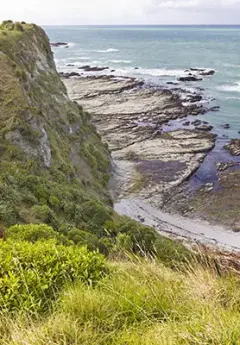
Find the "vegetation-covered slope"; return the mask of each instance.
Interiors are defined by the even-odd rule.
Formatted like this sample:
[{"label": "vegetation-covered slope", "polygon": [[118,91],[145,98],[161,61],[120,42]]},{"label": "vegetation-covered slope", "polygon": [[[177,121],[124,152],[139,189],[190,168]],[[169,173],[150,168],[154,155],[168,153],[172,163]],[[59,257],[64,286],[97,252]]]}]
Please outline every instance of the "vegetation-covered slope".
[{"label": "vegetation-covered slope", "polygon": [[104,278],[95,286],[87,286],[82,281],[66,289],[48,317],[22,317],[17,320],[5,315],[0,316],[0,325],[1,333],[0,338],[1,344],[12,345],[153,345],[240,345],[239,281],[238,277],[219,275],[214,269],[203,267],[194,267],[185,272],[177,272],[162,266],[158,263],[141,262],[125,262],[109,265],[113,272]]},{"label": "vegetation-covered slope", "polygon": [[0,223],[5,226],[17,223],[42,222],[49,223],[55,228],[63,223],[80,226],[82,222],[80,205],[87,201],[97,199],[109,203],[109,197],[105,187],[108,180],[109,158],[108,149],[102,142],[91,123],[89,114],[78,105],[69,100],[65,87],[57,74],[48,38],[42,29],[33,24],[15,23],[8,21],[0,25],[0,118],[1,122],[0,143]]}]

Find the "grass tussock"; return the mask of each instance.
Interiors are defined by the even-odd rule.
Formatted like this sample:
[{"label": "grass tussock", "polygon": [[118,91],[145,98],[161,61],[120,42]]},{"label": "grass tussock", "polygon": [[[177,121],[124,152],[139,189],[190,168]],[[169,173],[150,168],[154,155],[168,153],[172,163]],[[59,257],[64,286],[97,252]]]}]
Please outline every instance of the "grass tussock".
[{"label": "grass tussock", "polygon": [[24,318],[14,321],[5,317],[1,319],[0,327],[1,331],[1,344],[22,345],[85,345],[106,345],[111,344],[130,345],[240,345],[239,278],[233,275],[219,276],[216,271],[199,266],[186,272],[174,271],[156,262],[139,261],[133,262],[110,263],[112,274],[102,279],[96,287],[80,283],[68,287],[57,303],[54,311],[47,317],[35,320]]}]

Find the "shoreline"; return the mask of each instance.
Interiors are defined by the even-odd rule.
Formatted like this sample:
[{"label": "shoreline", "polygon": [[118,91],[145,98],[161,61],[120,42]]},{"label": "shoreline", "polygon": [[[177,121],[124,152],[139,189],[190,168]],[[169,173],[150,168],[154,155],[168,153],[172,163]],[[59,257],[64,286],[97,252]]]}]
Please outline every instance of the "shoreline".
[{"label": "shoreline", "polygon": [[[192,188],[191,183],[206,159],[212,154],[215,143],[215,136],[208,130],[204,131],[183,126],[179,129],[168,127],[169,121],[186,121],[191,111],[195,112],[194,118],[198,119],[197,115],[206,113],[209,109],[201,107],[198,102],[190,102],[190,107],[184,105],[179,93],[181,89],[175,93],[162,87],[153,87],[131,77],[99,76],[85,77],[84,76],[63,79],[71,99],[76,101],[86,110],[92,114],[93,123],[102,137],[110,146],[114,166],[113,173],[109,186],[113,196],[116,210],[121,214],[127,213],[131,218],[139,220],[140,217],[147,219],[146,225],[154,224],[157,229],[161,226],[166,229],[165,233],[180,238],[187,238],[194,243],[198,242],[204,245],[212,245],[221,249],[240,251],[240,236],[238,246],[233,246],[238,234],[229,231],[235,223],[220,226],[205,224],[202,216],[197,213],[192,205],[191,194],[195,194],[196,188]],[[218,186],[203,183],[199,193],[208,198],[211,194],[215,196]],[[198,224],[204,231],[192,232],[190,227]],[[169,180],[169,176],[174,174],[178,177]],[[179,204],[183,204],[183,209],[178,209]],[[159,174],[162,170],[164,172],[159,180]],[[218,229],[215,236],[212,229]],[[216,183],[220,185],[218,174]],[[231,158],[226,150],[225,156]],[[139,208],[138,202],[145,206]],[[125,204],[129,206],[125,213]],[[166,196],[166,206],[163,196]],[[155,213],[159,215],[156,220]],[[191,96],[196,98],[196,93]],[[173,199],[173,207],[170,203]],[[238,218],[235,225],[238,226]],[[130,207],[129,201],[133,203]],[[149,213],[152,219],[149,220]],[[129,210],[133,211],[129,214]]]}]

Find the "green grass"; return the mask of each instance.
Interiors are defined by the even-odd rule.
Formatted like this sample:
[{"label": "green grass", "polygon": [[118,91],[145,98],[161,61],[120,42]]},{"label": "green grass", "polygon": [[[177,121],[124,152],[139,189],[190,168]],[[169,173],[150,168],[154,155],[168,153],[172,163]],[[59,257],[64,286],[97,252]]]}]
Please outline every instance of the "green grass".
[{"label": "green grass", "polygon": [[213,269],[197,266],[184,272],[173,271],[156,262],[139,261],[110,263],[112,274],[102,279],[96,287],[89,287],[81,283],[68,287],[59,300],[53,312],[47,317],[35,319],[23,318],[14,320],[5,316],[1,318],[0,327],[3,331],[1,335],[1,344],[22,345],[84,345],[116,345],[225,345],[240,345],[240,312],[239,305],[240,301],[239,278],[232,275],[219,276]]}]

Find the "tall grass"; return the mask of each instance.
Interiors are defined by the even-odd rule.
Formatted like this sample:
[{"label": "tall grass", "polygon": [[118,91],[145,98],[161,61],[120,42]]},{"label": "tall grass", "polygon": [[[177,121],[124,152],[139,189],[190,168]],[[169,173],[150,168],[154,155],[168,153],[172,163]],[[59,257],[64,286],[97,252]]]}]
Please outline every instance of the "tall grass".
[{"label": "tall grass", "polygon": [[141,262],[125,262],[111,263],[112,273],[99,282],[96,287],[87,286],[82,283],[78,283],[67,288],[56,305],[55,309],[47,319],[31,320],[24,318],[17,320],[2,317],[0,324],[1,344],[6,345],[111,345],[116,344],[125,345],[240,345],[240,281],[238,277],[230,274],[221,277],[215,269],[199,266],[184,272],[171,270],[154,261],[150,262],[146,260]]}]

